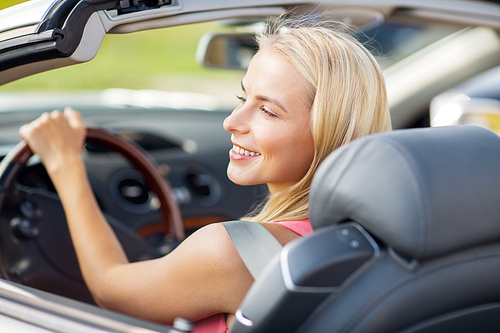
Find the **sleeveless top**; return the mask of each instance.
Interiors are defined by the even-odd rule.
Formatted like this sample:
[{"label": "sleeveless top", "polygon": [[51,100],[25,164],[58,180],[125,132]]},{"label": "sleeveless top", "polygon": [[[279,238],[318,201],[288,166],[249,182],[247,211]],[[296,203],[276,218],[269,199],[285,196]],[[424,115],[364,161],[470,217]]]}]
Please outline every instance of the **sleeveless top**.
[{"label": "sleeveless top", "polygon": [[[219,313],[195,322],[193,333],[228,333],[229,331],[226,324],[225,314]],[[304,236],[313,232],[313,230],[309,220],[301,220],[297,221],[291,221],[269,222],[267,223],[273,223],[281,225],[294,232],[301,236]]]}]

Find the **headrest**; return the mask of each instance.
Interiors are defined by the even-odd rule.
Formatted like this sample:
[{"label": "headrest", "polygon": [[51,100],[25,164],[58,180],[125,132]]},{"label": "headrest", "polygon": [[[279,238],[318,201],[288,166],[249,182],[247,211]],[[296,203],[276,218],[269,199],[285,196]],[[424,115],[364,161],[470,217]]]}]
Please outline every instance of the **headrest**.
[{"label": "headrest", "polygon": [[478,245],[500,240],[500,137],[489,130],[474,126],[447,127],[401,130],[376,134],[358,139],[338,149],[325,159],[318,169],[312,183],[310,199],[310,219],[314,229],[349,220],[357,222],[372,234],[401,254],[415,259],[426,259]]}]

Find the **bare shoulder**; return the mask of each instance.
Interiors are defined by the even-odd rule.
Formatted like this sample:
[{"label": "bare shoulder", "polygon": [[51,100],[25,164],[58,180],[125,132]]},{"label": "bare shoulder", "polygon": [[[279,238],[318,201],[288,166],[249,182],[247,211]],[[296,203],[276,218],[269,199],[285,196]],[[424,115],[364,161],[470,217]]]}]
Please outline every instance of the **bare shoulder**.
[{"label": "bare shoulder", "polygon": [[243,298],[253,281],[252,277],[241,259],[223,225],[219,223],[213,223],[198,230],[181,243],[177,249],[167,256],[176,261],[181,261],[185,271],[189,270],[185,276],[191,276],[196,275],[198,284],[204,286],[203,290],[198,290],[199,293],[203,294],[207,293],[206,298],[216,302],[220,301],[220,304],[213,304],[212,307],[218,309],[218,312],[229,313],[234,313],[238,307]]},{"label": "bare shoulder", "polygon": [[225,230],[224,226],[219,224],[213,224],[198,230],[181,243],[177,248],[167,255],[159,259],[149,260],[119,266],[112,271],[111,283],[107,284],[106,292],[112,301],[105,304],[107,308],[157,322],[171,323],[176,316],[196,320],[218,313],[235,313],[253,281],[252,277],[244,265]]},{"label": "bare shoulder", "polygon": [[219,223],[213,223],[198,230],[188,237],[177,249],[178,250],[196,253],[197,255],[208,256],[212,257],[215,260],[221,260],[224,262],[231,261],[231,262],[239,257],[223,225]]},{"label": "bare shoulder", "polygon": [[[126,272],[120,270],[116,276],[120,283],[114,290],[120,311],[136,315],[156,321],[170,322],[176,317],[183,317],[196,320],[218,313],[235,313],[254,280],[253,279],[235,248],[224,226],[218,222],[201,228],[184,240],[174,251],[162,258],[132,264]],[[285,243],[300,236],[282,226],[269,223],[265,225],[280,242]],[[123,289],[128,291],[128,297],[123,299],[124,295]],[[125,301],[132,296],[135,302]]]},{"label": "bare shoulder", "polygon": [[[153,321],[171,323],[176,316],[196,320],[218,313],[235,313],[254,280],[253,279],[235,248],[224,226],[218,222],[202,228],[188,237],[174,250],[162,258],[118,266],[111,272],[105,289],[107,302],[105,307]],[[281,226],[269,223],[265,225],[280,242],[285,243],[299,235]]]}]

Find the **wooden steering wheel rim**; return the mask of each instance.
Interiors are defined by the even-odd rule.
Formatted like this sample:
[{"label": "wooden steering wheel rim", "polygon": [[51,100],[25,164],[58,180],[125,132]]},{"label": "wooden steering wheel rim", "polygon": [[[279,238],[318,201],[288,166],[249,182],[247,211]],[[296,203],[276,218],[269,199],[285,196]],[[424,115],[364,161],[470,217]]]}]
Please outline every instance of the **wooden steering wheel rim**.
[{"label": "wooden steering wheel rim", "polygon": [[[110,132],[101,128],[91,127],[87,127],[86,143],[94,143],[106,148],[116,151],[124,156],[136,169],[142,173],[147,186],[151,190],[156,193],[160,202],[160,210],[163,219],[162,224],[164,233],[171,235],[180,242],[185,238],[183,224],[181,214],[179,208],[172,195],[171,187],[167,180],[160,174],[158,165],[143,148],[126,136]],[[22,140],[15,148],[13,148],[5,158],[0,167],[0,174],[3,174],[5,167],[11,163],[24,165],[33,154],[28,145]]]}]

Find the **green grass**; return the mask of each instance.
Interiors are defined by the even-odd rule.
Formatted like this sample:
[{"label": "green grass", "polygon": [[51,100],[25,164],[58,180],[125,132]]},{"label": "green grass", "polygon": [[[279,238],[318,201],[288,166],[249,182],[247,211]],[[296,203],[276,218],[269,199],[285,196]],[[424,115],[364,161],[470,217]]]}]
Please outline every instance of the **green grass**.
[{"label": "green grass", "polygon": [[[242,79],[242,72],[225,71],[204,68],[195,62],[195,54],[198,41],[205,32],[224,29],[213,23],[197,24],[118,35],[110,34],[106,36],[96,57],[89,62],[34,75],[17,81],[6,84],[0,87],[0,92],[19,90],[48,90],[52,91],[102,89],[112,87],[135,89],[144,88],[151,89],[182,90],[200,92],[209,92],[210,86],[217,82],[230,81],[232,85]],[[1,0],[0,8],[20,2],[15,0]]]},{"label": "green grass", "polygon": [[25,1],[23,0],[1,0],[0,3],[0,10],[20,3]]},{"label": "green grass", "polygon": [[38,74],[27,78],[4,85],[0,90],[41,89],[71,90],[80,89],[100,89],[112,86],[126,88],[154,88],[158,83],[180,75],[191,76],[195,75],[204,77],[213,76],[222,78],[235,75],[231,72],[206,69],[196,63],[195,56],[198,40],[206,30],[218,29],[213,23],[206,23],[179,27],[138,32],[124,35],[106,35],[100,50],[95,58],[89,62]]}]

